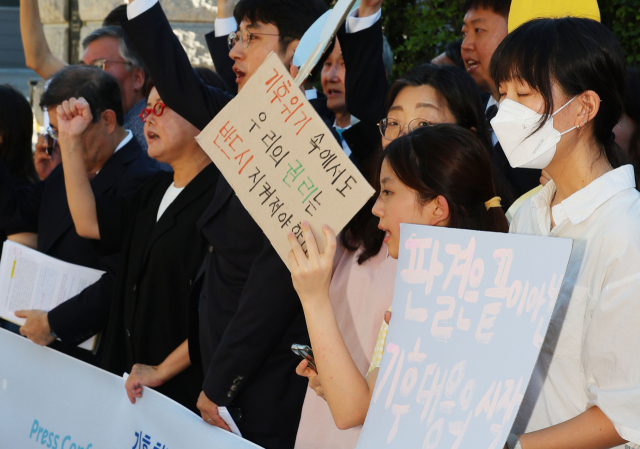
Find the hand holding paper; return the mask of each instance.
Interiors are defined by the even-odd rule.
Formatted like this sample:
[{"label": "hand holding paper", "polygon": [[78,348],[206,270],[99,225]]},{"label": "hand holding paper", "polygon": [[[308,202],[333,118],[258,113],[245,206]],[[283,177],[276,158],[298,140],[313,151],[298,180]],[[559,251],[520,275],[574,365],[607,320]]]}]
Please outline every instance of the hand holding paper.
[{"label": "hand holding paper", "polygon": [[293,284],[304,306],[315,301],[329,298],[329,287],[332,275],[333,260],[336,248],[336,237],[332,230],[325,224],[322,228],[327,242],[323,253],[320,254],[314,235],[308,223],[303,221],[302,225],[303,235],[307,245],[307,256],[303,250],[294,233],[289,233],[288,237],[293,251],[289,251],[289,262],[292,275]]},{"label": "hand holding paper", "polygon": [[197,403],[197,407],[200,411],[203,420],[212,425],[223,429],[229,431],[231,431],[230,427],[227,424],[221,417],[218,411],[218,406],[207,398],[206,394],[202,390]]},{"label": "hand holding paper", "polygon": [[135,364],[132,368],[131,374],[126,379],[125,387],[128,397],[132,404],[135,404],[137,398],[141,398],[143,387],[157,387],[161,385],[167,380],[163,378],[162,373],[158,366],[152,366],[140,364]]},{"label": "hand holding paper", "polygon": [[16,317],[26,319],[26,321],[24,325],[20,327],[20,334],[37,344],[44,346],[51,344],[55,339],[51,334],[51,330],[49,325],[47,312],[40,310],[20,310],[15,312]]}]

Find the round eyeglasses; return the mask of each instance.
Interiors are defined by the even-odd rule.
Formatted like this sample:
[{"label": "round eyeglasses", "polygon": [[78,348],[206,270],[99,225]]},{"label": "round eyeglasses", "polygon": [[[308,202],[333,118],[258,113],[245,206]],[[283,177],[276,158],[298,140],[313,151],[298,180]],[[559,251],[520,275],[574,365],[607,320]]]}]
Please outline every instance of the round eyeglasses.
[{"label": "round eyeglasses", "polygon": [[162,115],[164,111],[165,105],[165,104],[161,102],[157,102],[153,107],[154,108],[147,108],[143,109],[141,113],[140,112],[139,117],[144,124],[151,113],[157,117]]},{"label": "round eyeglasses", "polygon": [[254,35],[279,36],[279,34],[259,33],[253,33],[249,32],[247,28],[232,32],[228,36],[227,41],[230,52],[234,48],[237,42],[240,41],[243,48],[246,49],[249,47],[250,42],[253,38]]},{"label": "round eyeglasses", "polygon": [[386,117],[378,125],[382,137],[388,140],[394,140],[400,136],[405,128],[410,132],[422,127],[431,126],[431,123],[424,119],[418,118],[411,120],[408,124],[404,125],[399,124],[397,120],[392,118]]}]

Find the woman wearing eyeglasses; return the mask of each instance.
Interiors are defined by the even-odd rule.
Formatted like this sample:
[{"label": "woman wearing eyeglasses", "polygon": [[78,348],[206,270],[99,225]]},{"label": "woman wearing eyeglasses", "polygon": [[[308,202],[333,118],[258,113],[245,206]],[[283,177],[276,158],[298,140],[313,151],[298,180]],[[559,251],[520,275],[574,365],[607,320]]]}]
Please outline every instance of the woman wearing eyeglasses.
[{"label": "woman wearing eyeglasses", "polygon": [[[361,375],[365,376],[370,365],[384,314],[392,303],[397,260],[389,256],[387,244],[383,242],[386,234],[378,228],[379,219],[371,213],[377,198],[372,198],[351,221],[339,237],[329,294],[336,321],[347,349]],[[443,123],[456,124],[473,131],[487,150],[491,150],[490,138],[478,88],[474,80],[460,68],[424,64],[411,69],[391,86],[387,102],[387,116],[379,124],[382,148],[386,148],[392,141],[417,129]],[[298,369],[299,374],[310,378],[310,387],[307,391],[296,441],[296,448],[305,449],[329,447],[346,449],[355,447],[361,428],[360,424],[347,430],[339,430],[327,404],[322,397],[322,388],[317,375],[302,362]]]},{"label": "woman wearing eyeglasses", "polygon": [[104,339],[103,368],[118,375],[131,371],[127,386],[131,402],[142,395],[142,386],[149,386],[195,411],[203,379],[202,370],[191,366],[187,342],[190,307],[188,301],[191,285],[207,251],[204,240],[196,228],[196,223],[213,198],[219,172],[195,140],[198,130],[163,103],[155,87],[149,94],[146,107],[141,114],[149,156],[172,167],[173,173],[161,172],[145,184],[135,196],[126,198],[94,197],[89,185],[80,154],[69,150],[71,129],[85,120],[90,122],[90,111],[84,99],[70,100],[58,108],[59,130],[69,203],[77,232],[83,237],[99,240],[99,248],[106,253],[121,251],[120,265],[108,324]]}]

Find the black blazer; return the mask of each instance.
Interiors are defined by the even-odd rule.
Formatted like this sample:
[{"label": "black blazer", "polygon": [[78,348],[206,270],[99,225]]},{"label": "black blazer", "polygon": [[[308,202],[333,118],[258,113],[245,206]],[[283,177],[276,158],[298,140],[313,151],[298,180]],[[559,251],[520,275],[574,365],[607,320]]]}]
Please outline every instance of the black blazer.
[{"label": "black blazer", "polygon": [[[62,164],[55,169],[47,179],[33,185],[16,188],[7,176],[4,166],[0,165],[0,226],[9,234],[17,232],[38,232],[38,251],[67,262],[106,271],[100,280],[69,300],[50,311],[48,317],[51,328],[63,341],[70,344],[69,349],[76,355],[72,347],[104,328],[108,315],[117,267],[118,255],[100,257],[93,248],[91,241],[80,237],[75,230],[67,201]],[[95,195],[126,195],[139,189],[143,182],[158,171],[155,164],[140,147],[135,137],[111,157],[91,182],[91,186]]]},{"label": "black blazer", "polygon": [[[203,389],[208,398],[218,405],[229,407],[244,437],[266,448],[289,448],[294,446],[301,409],[307,386],[306,380],[295,373],[298,361],[289,348],[294,343],[310,344],[301,304],[292,285],[290,273],[262,231],[242,205],[226,180],[221,177],[213,200],[198,224],[208,243],[208,253],[196,286],[192,291],[193,303],[199,305],[199,352],[193,337],[189,339],[190,355],[193,361],[200,356],[205,375]],[[133,20],[121,21],[133,47],[141,56],[164,102],[199,129],[203,129],[232,97],[226,93],[205,85],[194,72],[180,43],[172,31],[160,5],[156,5]]]},{"label": "black blazer", "polygon": [[234,62],[229,56],[229,51],[227,39],[227,36],[215,37],[215,30],[205,35],[205,39],[217,74],[224,80],[228,87],[228,91],[233,95],[237,95],[238,89],[235,74],[232,69]]},{"label": "black blazer", "polygon": [[390,88],[382,56],[383,46],[382,20],[378,20],[375,24],[368,28],[355,33],[347,33],[344,23],[340,29],[338,35],[345,65],[345,95],[347,110],[362,121],[376,125],[386,116],[386,99]]},{"label": "black blazer", "polygon": [[[101,240],[98,247],[106,254],[120,252],[120,261],[107,331],[104,336],[103,368],[117,375],[130,371],[135,362],[154,366],[159,364],[188,337],[189,307],[190,291],[205,255],[206,242],[196,228],[196,223],[213,198],[219,172],[213,164],[209,164],[191,181],[157,221],[158,209],[167,189],[173,181],[173,173],[160,173],[148,181],[135,196],[123,197],[106,196],[96,199]],[[196,403],[202,386],[203,376],[201,368],[196,364],[156,389],[197,413]]]}]

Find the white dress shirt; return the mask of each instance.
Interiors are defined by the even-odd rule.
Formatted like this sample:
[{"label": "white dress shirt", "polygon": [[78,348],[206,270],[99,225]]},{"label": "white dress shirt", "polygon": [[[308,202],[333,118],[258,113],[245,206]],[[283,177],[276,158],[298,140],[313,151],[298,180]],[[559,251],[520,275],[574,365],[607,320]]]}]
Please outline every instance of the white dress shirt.
[{"label": "white dress shirt", "polygon": [[166,191],[162,199],[158,210],[157,217],[157,221],[159,221],[161,217],[167,209],[175,200],[184,189],[185,187],[179,188],[175,187],[175,183],[172,182]]},{"label": "white dress shirt", "polygon": [[[490,107],[494,106],[494,105],[499,108],[499,102],[492,96],[490,96],[485,109],[485,113],[487,112]],[[494,146],[498,143],[498,139],[497,136],[493,130],[492,128],[491,131],[491,135],[492,145]]]},{"label": "white dress shirt", "polygon": [[[127,134],[126,135],[116,148],[113,153],[112,156],[127,144],[133,139],[133,133],[129,130],[125,130]],[[99,170],[95,172],[95,176],[96,175],[98,174],[100,170]]]},{"label": "white dress shirt", "polygon": [[[579,415],[591,406],[598,406],[611,421],[622,438],[629,440],[628,446],[640,449],[640,194],[635,188],[634,171],[632,165],[626,165],[603,175],[549,210],[556,190],[554,182],[550,181],[540,192],[529,199],[517,212],[510,227],[510,232],[573,239],[573,248],[567,271],[541,352],[514,426],[514,433],[530,432],[558,424]],[[551,231],[551,213],[556,226]]]}]

